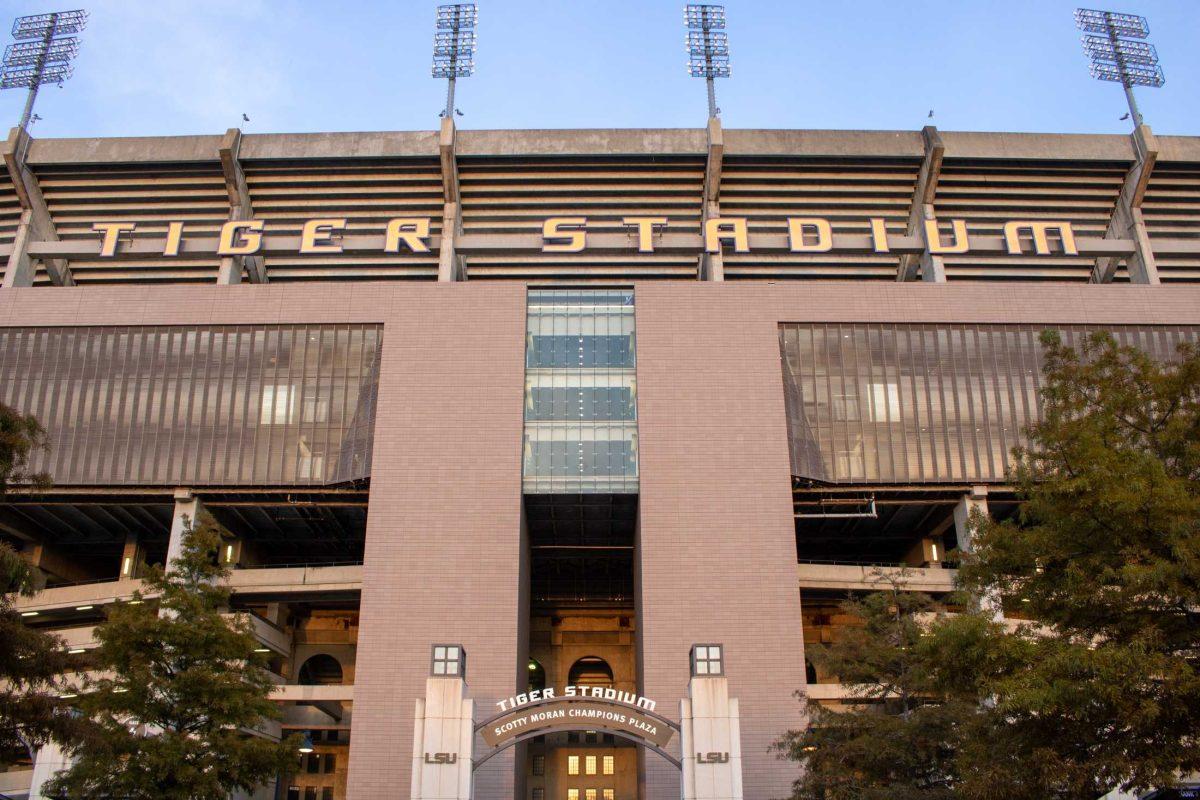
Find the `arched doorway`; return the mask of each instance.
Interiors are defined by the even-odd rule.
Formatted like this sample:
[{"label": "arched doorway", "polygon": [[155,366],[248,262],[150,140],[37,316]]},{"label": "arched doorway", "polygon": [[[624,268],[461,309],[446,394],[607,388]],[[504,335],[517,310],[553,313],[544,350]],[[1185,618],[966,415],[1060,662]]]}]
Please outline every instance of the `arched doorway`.
[{"label": "arched doorway", "polygon": [[342,666],[338,660],[329,654],[316,654],[305,661],[299,669],[297,678],[300,685],[339,685],[343,683],[344,678]]},{"label": "arched doorway", "polygon": [[596,686],[608,688],[613,687],[614,680],[612,668],[604,659],[593,656],[587,656],[576,661],[569,670],[568,684],[579,686]]}]

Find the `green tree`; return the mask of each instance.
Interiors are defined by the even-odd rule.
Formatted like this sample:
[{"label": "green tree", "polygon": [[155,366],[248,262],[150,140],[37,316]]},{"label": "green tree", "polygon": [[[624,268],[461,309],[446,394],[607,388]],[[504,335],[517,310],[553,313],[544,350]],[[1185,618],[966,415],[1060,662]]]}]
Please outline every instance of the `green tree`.
[{"label": "green tree", "polygon": [[[1020,634],[1031,655],[1021,669],[997,677],[991,688],[1007,754],[1042,774],[1053,796],[1091,799],[1117,786],[1140,790],[1173,785],[1180,774],[1200,770],[1200,348],[1181,346],[1177,361],[1162,363],[1101,333],[1087,338],[1076,351],[1050,332],[1044,335],[1045,371],[1041,420],[1029,429],[1029,446],[1019,451],[1010,479],[1024,501],[1019,520],[973,519],[975,550],[959,571],[965,587],[975,592],[995,592],[1037,625]],[[962,755],[967,774],[984,774],[989,754],[979,751]]]},{"label": "green tree", "polygon": [[1174,362],[1162,363],[1103,334],[1091,335],[1075,351],[1050,332],[1043,336],[1045,359],[1040,421],[1028,429],[1028,445],[1015,451],[1009,478],[1023,504],[1017,519],[972,518],[973,552],[962,555],[960,579],[966,598],[999,598],[1022,625],[1005,628],[978,607],[957,615],[923,616],[928,598],[889,590],[860,599],[847,608],[865,621],[824,656],[830,669],[876,702],[838,711],[813,708],[812,728],[787,734],[778,747],[806,767],[793,796],[802,800],[899,797],[981,800],[1092,800],[1117,787],[1138,790],[1173,786],[1180,776],[1200,769],[1200,348],[1185,345]]},{"label": "green tree", "polygon": [[[64,692],[61,675],[73,666],[60,638],[26,625],[14,605],[14,596],[32,596],[36,587],[34,569],[6,542],[0,540],[0,753],[26,749],[32,758],[34,750],[51,739],[70,741],[81,735],[82,728],[59,695]],[[48,483],[46,476],[29,472],[30,457],[46,446],[45,433],[37,420],[0,403],[0,501],[4,498],[10,486],[20,484],[40,486]]]},{"label": "green tree", "polygon": [[948,800],[955,797],[960,778],[955,758],[961,737],[979,735],[986,713],[980,676],[993,672],[1003,660],[984,643],[995,641],[998,627],[987,614],[971,612],[955,616],[943,615],[929,595],[905,590],[906,575],[901,572],[879,577],[881,589],[844,602],[841,610],[861,623],[845,627],[833,644],[808,650],[810,659],[853,691],[853,699],[843,709],[833,710],[811,702],[807,706],[810,722],[808,729],[788,732],[775,746],[782,756],[801,762],[805,769],[793,788],[795,800]]},{"label": "green tree", "polygon": [[87,745],[70,749],[76,763],[50,781],[46,794],[66,798],[119,798],[123,800],[225,800],[234,789],[250,790],[294,768],[299,742],[293,738],[278,742],[250,733],[279,714],[269,695],[272,687],[264,655],[259,653],[247,619],[224,617],[231,591],[221,581],[229,572],[216,560],[222,531],[208,515],[185,527],[181,554],[166,571],[152,567],[143,583],[157,602],[133,602],[115,606],[97,632],[96,670],[112,674],[89,681],[78,705],[100,730]]}]

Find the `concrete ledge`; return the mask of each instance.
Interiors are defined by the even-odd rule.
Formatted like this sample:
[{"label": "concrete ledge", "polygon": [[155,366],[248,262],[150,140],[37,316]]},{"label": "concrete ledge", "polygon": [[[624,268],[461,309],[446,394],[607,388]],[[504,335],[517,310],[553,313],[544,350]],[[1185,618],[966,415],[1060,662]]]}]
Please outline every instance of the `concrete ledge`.
[{"label": "concrete ledge", "polygon": [[98,606],[113,603],[121,599],[128,599],[134,591],[142,590],[142,580],[132,579],[68,586],[46,589],[31,597],[17,597],[15,603],[16,609],[21,612],[36,611],[48,611],[87,605]]},{"label": "concrete ledge", "polygon": [[[639,156],[693,155],[702,160],[707,148],[704,128],[684,129],[575,129],[458,131],[456,149],[459,157],[512,157],[622,155]],[[913,159],[918,162],[924,154],[920,131],[881,131],[725,129],[726,156],[776,156]],[[437,130],[243,135],[240,156],[245,160],[376,158],[439,158]],[[217,171],[221,135],[192,136],[34,139],[27,160],[32,165],[210,162]],[[1130,137],[1119,135],[939,131],[946,146],[946,158],[1090,161],[1133,161]],[[1160,161],[1200,161],[1200,137],[1160,136]]]},{"label": "concrete ledge", "polygon": [[[804,563],[798,563],[797,570],[800,588],[807,589],[861,590],[866,591],[889,588],[888,578],[902,572],[900,567],[881,567]],[[911,591],[937,593],[953,591],[958,570],[939,568],[907,568],[904,588]]]},{"label": "concrete ledge", "polygon": [[833,700],[856,699],[852,691],[852,685],[836,684],[807,684],[805,690],[805,695],[811,700]]},{"label": "concrete ledge", "polygon": [[222,138],[222,134],[193,136],[86,138],[33,139],[25,162],[32,166],[43,165],[160,162],[211,162],[215,171],[219,170],[218,151]]},{"label": "concrete ledge", "polygon": [[362,565],[314,567],[237,569],[231,572],[228,583],[235,593],[267,592],[272,593],[306,593],[362,590]]},{"label": "concrete ledge", "polygon": [[352,702],[354,698],[354,685],[302,685],[288,684],[275,687],[272,693],[271,699],[279,702],[292,703],[304,703],[333,701],[344,702]]}]

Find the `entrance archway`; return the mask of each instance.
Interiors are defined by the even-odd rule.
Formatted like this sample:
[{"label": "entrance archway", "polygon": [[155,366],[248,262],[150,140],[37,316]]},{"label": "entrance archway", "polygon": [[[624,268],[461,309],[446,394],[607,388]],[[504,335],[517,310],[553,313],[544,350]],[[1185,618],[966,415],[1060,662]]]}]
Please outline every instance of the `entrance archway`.
[{"label": "entrance archway", "polygon": [[632,694],[603,688],[573,685],[567,688],[572,694],[545,698],[503,711],[475,725],[473,730],[494,748],[473,764],[474,770],[499,753],[518,743],[543,735],[566,732],[603,732],[645,747],[661,756],[678,769],[682,769],[681,762],[662,749],[681,730],[680,725],[648,708],[653,705]]},{"label": "entrance archway", "polygon": [[567,727],[551,729],[543,729],[522,734],[507,741],[494,749],[478,760],[473,763],[476,770],[494,756],[517,744],[549,733],[577,731],[600,732],[607,733],[635,744],[641,745],[654,752],[678,769],[682,768],[681,762],[656,745],[632,734],[602,726],[592,726],[587,728],[579,727]]}]

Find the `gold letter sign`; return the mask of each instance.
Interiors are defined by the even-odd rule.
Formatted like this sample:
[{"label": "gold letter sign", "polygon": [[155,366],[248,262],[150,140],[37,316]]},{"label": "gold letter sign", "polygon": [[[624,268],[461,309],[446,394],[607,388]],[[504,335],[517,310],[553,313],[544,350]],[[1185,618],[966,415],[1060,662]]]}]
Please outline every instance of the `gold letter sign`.
[{"label": "gold letter sign", "polygon": [[[584,250],[586,243],[586,217],[551,217],[546,220],[543,227],[543,237],[545,241],[542,247],[542,252],[580,252]],[[550,241],[556,239],[567,239],[567,242],[554,243]]]},{"label": "gold letter sign", "polygon": [[224,223],[220,233],[217,255],[223,256],[252,255],[259,251],[262,241],[263,220],[235,220]]}]

